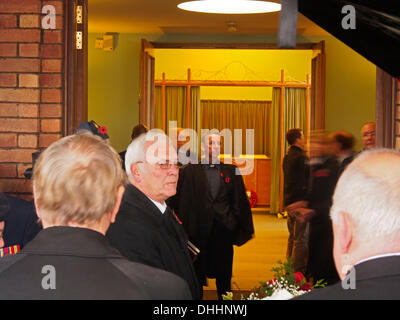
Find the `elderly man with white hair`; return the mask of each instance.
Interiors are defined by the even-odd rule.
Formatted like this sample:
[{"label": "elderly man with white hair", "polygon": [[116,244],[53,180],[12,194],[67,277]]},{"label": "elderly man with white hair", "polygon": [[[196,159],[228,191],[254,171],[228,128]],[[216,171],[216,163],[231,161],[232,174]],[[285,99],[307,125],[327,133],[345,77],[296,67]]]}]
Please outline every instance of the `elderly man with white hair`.
[{"label": "elderly man with white hair", "polygon": [[318,289],[299,297],[298,299],[400,299],[400,157],[400,153],[390,149],[378,149],[371,151],[366,151],[361,154],[349,165],[340,178],[334,194],[331,216],[333,222],[334,242],[333,253],[336,267],[342,281],[336,284],[322,289]]},{"label": "elderly man with white hair", "polygon": [[130,262],[108,243],[105,234],[110,225],[114,221],[120,205],[126,178],[121,166],[119,155],[102,139],[90,133],[82,133],[62,138],[51,145],[41,154],[36,163],[33,174],[33,187],[36,210],[44,229],[16,255],[0,258],[0,299],[122,299],[163,299],[190,299],[191,295],[187,284],[180,278],[170,273],[138,263]]},{"label": "elderly man with white hair", "polygon": [[169,138],[160,131],[153,129],[133,140],[127,149],[125,157],[125,166],[129,180],[116,221],[110,228],[107,235],[112,245],[131,261],[136,261],[174,273],[184,279],[189,284],[193,299],[201,299],[200,289],[188,250],[184,231],[180,221],[167,205],[165,201],[176,193],[179,170],[177,152]]}]

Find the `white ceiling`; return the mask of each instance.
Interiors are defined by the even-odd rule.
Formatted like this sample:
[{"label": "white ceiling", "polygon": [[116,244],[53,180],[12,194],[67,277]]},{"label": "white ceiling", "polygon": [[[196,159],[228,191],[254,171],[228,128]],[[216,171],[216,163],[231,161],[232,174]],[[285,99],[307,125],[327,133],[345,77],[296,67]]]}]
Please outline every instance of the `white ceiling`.
[{"label": "white ceiling", "polygon": [[[198,13],[183,11],[176,6],[184,0],[88,0],[89,19],[88,24],[89,32],[96,32],[103,33],[107,32],[149,34],[246,34],[250,35],[263,34],[277,34],[279,26],[279,12],[260,14],[234,15]],[[297,33],[307,35],[323,35],[327,34],[324,30],[299,13],[298,20],[298,28]],[[237,26],[237,31],[228,31],[227,22],[235,22]]]}]

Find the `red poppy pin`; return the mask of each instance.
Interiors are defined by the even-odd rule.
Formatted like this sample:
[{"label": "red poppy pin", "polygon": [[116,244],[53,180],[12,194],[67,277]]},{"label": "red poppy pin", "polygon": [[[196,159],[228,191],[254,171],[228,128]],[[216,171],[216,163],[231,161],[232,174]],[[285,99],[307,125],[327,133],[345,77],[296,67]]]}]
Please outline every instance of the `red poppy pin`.
[{"label": "red poppy pin", "polygon": [[106,134],[107,132],[107,130],[105,126],[101,126],[100,128],[99,126],[99,132],[102,134]]},{"label": "red poppy pin", "polygon": [[178,223],[182,225],[182,223],[175,213],[174,211],[173,214]]},{"label": "red poppy pin", "polygon": [[226,183],[229,183],[230,182],[230,178],[228,177],[226,177],[225,180]]}]

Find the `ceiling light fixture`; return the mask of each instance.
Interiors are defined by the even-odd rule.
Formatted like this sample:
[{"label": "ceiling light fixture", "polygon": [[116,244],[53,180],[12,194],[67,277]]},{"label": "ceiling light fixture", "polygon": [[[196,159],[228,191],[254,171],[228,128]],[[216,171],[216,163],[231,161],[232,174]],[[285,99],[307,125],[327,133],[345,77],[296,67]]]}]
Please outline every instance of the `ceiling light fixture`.
[{"label": "ceiling light fixture", "polygon": [[199,0],[193,1],[184,2],[178,5],[178,8],[189,11],[208,13],[227,14],[242,14],[263,13],[279,11],[281,10],[281,5],[278,3],[266,1],[246,0]]}]

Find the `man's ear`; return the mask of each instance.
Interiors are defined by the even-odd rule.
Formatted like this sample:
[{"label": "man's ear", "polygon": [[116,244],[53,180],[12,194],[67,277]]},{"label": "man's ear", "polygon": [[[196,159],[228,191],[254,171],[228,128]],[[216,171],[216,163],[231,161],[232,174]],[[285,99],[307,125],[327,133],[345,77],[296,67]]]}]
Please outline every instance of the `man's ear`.
[{"label": "man's ear", "polygon": [[130,167],[131,176],[135,182],[141,182],[143,178],[142,176],[142,172],[137,163],[132,163]]},{"label": "man's ear", "polygon": [[352,221],[348,214],[343,212],[339,212],[338,215],[338,225],[337,223],[338,230],[337,234],[338,238],[338,242],[340,249],[341,254],[348,254],[353,243],[354,239],[354,229]]},{"label": "man's ear", "polygon": [[125,191],[125,187],[123,186],[119,186],[117,190],[116,198],[116,202],[114,206],[114,207],[110,213],[110,222],[113,223],[115,222],[116,216],[119,210],[124,192]]}]

